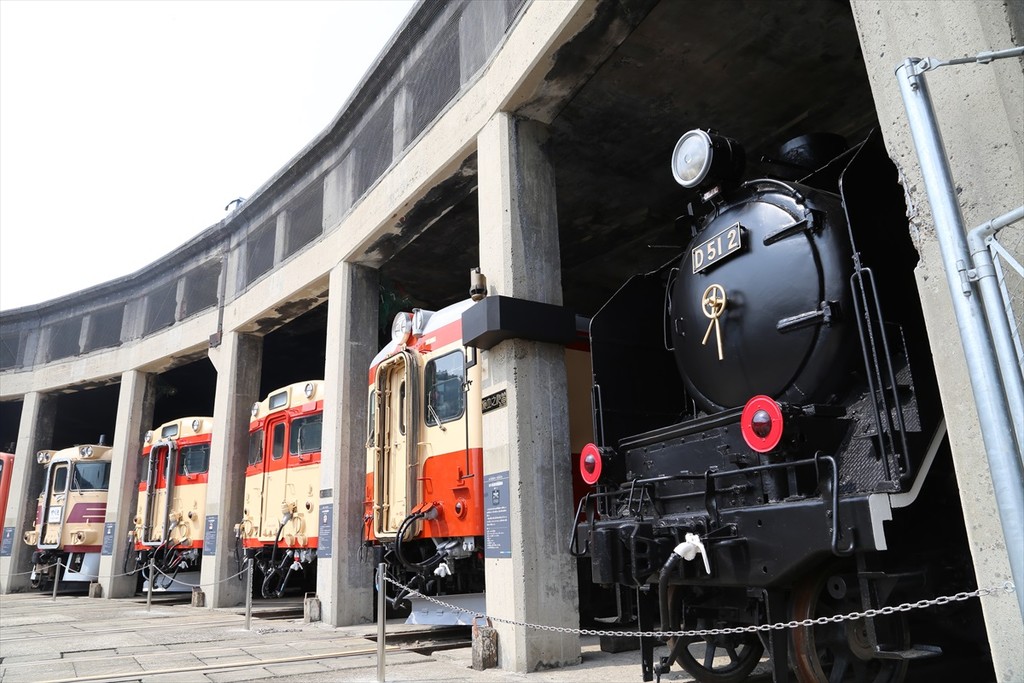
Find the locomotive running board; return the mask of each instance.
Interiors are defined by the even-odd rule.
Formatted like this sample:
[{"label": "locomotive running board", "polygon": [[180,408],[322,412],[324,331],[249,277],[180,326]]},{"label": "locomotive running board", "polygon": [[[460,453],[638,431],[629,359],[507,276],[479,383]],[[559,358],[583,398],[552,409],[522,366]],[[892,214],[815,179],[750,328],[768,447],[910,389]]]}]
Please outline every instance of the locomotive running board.
[{"label": "locomotive running board", "polygon": [[485,613],[485,593],[476,593],[472,594],[454,594],[438,596],[439,600],[461,609],[455,610],[441,606],[424,598],[412,596],[407,598],[412,606],[412,610],[405,624],[455,625],[472,626],[474,615]]}]

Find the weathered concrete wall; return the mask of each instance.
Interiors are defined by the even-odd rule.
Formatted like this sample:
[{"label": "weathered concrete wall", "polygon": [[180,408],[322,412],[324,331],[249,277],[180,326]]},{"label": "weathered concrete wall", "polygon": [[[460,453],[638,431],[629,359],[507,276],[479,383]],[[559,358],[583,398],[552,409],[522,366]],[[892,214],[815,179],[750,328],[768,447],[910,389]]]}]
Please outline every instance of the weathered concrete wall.
[{"label": "weathered concrete wall", "polygon": [[[1010,579],[1007,557],[968,375],[927,198],[894,70],[907,57],[955,58],[1021,45],[1021,36],[1014,34],[1013,17],[1021,12],[1021,2],[940,0],[854,0],[852,4],[886,147],[903,174],[914,236],[921,259],[917,269],[918,285],[927,322],[952,447],[967,530],[979,586],[997,586]],[[1024,196],[1024,81],[1021,60],[1010,59],[990,64],[944,67],[927,75],[966,226],[973,227],[1020,205]],[[1024,629],[1015,599],[1005,597],[984,599],[982,605],[999,681],[1015,681],[1024,679]],[[1001,242],[1014,248],[1021,259],[1020,225],[1005,231]],[[1018,299],[1017,315],[1024,309],[1024,299]]]}]

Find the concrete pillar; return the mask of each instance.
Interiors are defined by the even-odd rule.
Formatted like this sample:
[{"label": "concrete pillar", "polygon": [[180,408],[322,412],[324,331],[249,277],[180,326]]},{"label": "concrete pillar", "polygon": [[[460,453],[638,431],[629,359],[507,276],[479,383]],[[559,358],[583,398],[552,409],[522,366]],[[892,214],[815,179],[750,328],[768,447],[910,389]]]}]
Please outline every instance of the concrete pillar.
[{"label": "concrete pillar", "polygon": [[[894,3],[883,0],[853,0],[852,7],[886,147],[899,168],[920,260],[916,274],[947,424],[965,524],[979,587],[1000,586],[1011,578],[1005,542],[993,493],[993,485],[981,439],[975,402],[968,399],[970,382],[953,312],[933,222],[894,69],[907,57],[955,58],[1014,46],[1013,6],[999,0],[954,1],[910,0]],[[1019,58],[990,63],[945,67],[926,74],[966,226],[971,228],[1020,205],[1024,191],[1024,79]],[[1006,594],[981,600],[996,675],[999,681],[1024,681],[1024,626],[1015,598]],[[1020,225],[1005,230],[1001,240],[1021,260]],[[1019,318],[1024,304],[1019,295],[1013,304]]]},{"label": "concrete pillar", "polygon": [[138,576],[123,576],[126,555],[130,554],[127,535],[136,511],[137,475],[144,432],[152,425],[156,395],[154,375],[133,370],[122,373],[118,403],[104,533],[98,577],[104,598],[121,598],[134,596]]},{"label": "concrete pillar", "polygon": [[[509,556],[486,558],[487,614],[529,623],[574,628],[578,626],[578,581],[575,562],[565,550],[571,527],[572,495],[564,349],[559,346],[511,339],[482,354],[485,394],[505,389],[508,405],[483,415],[485,487],[507,475],[509,506],[511,546]],[[488,277],[489,293],[560,305],[562,300],[554,172],[542,148],[547,133],[543,125],[498,113],[484,128],[478,138],[481,271]],[[496,624],[499,634],[499,664],[503,669],[524,672],[554,666],[577,664],[580,660],[579,636]]]},{"label": "concrete pillar", "polygon": [[273,263],[275,267],[281,263],[289,252],[289,229],[290,215],[288,209],[283,209],[276,215],[274,246],[274,252]]},{"label": "concrete pillar", "polygon": [[326,234],[340,225],[342,219],[351,208],[355,200],[354,194],[356,159],[357,150],[350,150],[338,164],[328,172],[324,180],[323,205],[323,230]]},{"label": "concrete pillar", "polygon": [[322,450],[320,474],[321,478],[320,521],[317,567],[317,589],[322,619],[331,625],[343,626],[372,620],[373,574],[369,561],[360,558],[362,522],[366,474],[366,444],[367,379],[370,363],[377,349],[378,275],[377,270],[342,262],[331,271],[328,310]]},{"label": "concrete pillar", "polygon": [[0,575],[0,593],[20,592],[29,588],[29,573],[32,569],[31,558],[34,549],[23,542],[23,534],[34,522],[38,496],[43,486],[44,476],[43,468],[36,463],[36,451],[46,448],[51,448],[56,414],[56,402],[51,396],[38,392],[31,392],[24,396],[7,508],[5,516],[3,534],[0,538]]},{"label": "concrete pillar", "polygon": [[241,520],[244,498],[245,471],[248,451],[248,433],[252,406],[259,398],[263,343],[261,337],[235,332],[224,332],[220,346],[209,350],[210,359],[217,371],[216,391],[213,416],[214,428],[211,444],[203,555],[200,583],[206,596],[205,603],[210,608],[235,606],[244,603],[246,582],[230,578],[238,572],[234,526]]}]

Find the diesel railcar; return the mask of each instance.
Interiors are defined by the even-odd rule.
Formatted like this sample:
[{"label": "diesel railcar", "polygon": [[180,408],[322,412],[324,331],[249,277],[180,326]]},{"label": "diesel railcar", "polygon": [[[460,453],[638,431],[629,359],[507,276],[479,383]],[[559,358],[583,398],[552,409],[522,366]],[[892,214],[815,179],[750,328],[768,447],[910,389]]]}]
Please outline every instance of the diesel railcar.
[{"label": "diesel railcar", "polygon": [[[198,582],[202,557],[204,521],[213,421],[209,416],[181,418],[167,422],[146,433],[142,453],[144,479],[139,483],[137,509],[133,529],[129,534],[134,547],[135,570],[143,572],[143,590],[152,580],[154,590],[171,591],[187,591]],[[153,576],[149,576],[151,561],[155,571]]]},{"label": "diesel railcar", "polygon": [[[463,316],[471,307],[500,302],[493,296],[490,302],[467,299],[436,311],[417,310],[397,314],[392,325],[392,340],[374,357],[369,372],[369,400],[363,533],[366,546],[373,549],[375,563],[384,562],[390,577],[426,595],[444,594],[444,601],[475,613],[484,611],[485,512],[482,423],[484,411],[502,408],[503,392],[482,398],[483,373],[477,347],[468,343]],[[565,457],[575,463],[584,445],[592,438],[589,394],[590,380],[585,328],[577,330],[576,317],[563,310],[567,331],[564,339],[569,401],[570,451]],[[409,622],[443,624],[470,623],[470,614],[447,610],[389,587],[388,598],[393,607],[410,609]],[[477,298],[482,298],[485,290],[477,279]]]},{"label": "diesel railcar", "polygon": [[98,576],[110,475],[112,448],[103,445],[102,437],[99,444],[81,445],[59,450],[42,450],[37,453],[37,463],[45,469],[43,488],[39,496],[33,528],[24,533],[23,541],[35,549],[32,556],[33,569],[29,579],[33,588],[46,589],[55,581],[69,583],[94,581]]},{"label": "diesel railcar", "polygon": [[234,527],[242,555],[253,560],[261,576],[261,594],[266,598],[281,597],[290,586],[314,588],[318,529],[322,421],[324,388],[322,380],[295,383],[274,391],[252,407],[248,458],[245,474],[245,497],[241,522]]},{"label": "diesel railcar", "polygon": [[656,659],[654,638],[641,638],[643,680],[659,677],[677,663],[702,683],[743,681],[768,651],[776,681],[789,680],[790,667],[800,681],[901,681],[912,662],[936,656],[944,649],[971,649],[982,630],[974,604],[945,619],[968,620],[958,635],[943,632],[941,619],[894,614],[779,630],[726,630],[850,613],[973,589],[974,580],[964,532],[913,270],[917,256],[910,239],[902,190],[877,133],[851,148],[838,136],[814,133],[792,140],[756,164],[758,175],[745,174],[745,153],[737,141],[704,129],[683,134],[672,155],[672,173],[690,201],[677,226],[689,244],[661,269],[632,277],[593,318],[591,328],[598,439],[581,453],[579,471],[595,487],[579,509],[570,551],[591,558],[595,582],[635,588],[639,630],[710,631],[707,635],[669,638]]}]

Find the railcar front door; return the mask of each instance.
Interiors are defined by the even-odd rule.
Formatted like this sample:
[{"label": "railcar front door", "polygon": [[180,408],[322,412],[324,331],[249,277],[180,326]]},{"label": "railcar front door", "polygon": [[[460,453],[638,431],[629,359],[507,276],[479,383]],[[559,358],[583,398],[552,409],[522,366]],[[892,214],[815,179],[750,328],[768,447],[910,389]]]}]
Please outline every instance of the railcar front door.
[{"label": "railcar front door", "polygon": [[152,446],[149,458],[150,476],[147,481],[146,504],[144,511],[143,543],[150,546],[157,546],[166,540],[165,533],[168,523],[174,475],[176,447],[173,441],[160,441]]},{"label": "railcar front door", "polygon": [[374,533],[379,538],[392,538],[415,503],[415,463],[414,459],[415,437],[413,426],[415,413],[413,409],[414,398],[418,392],[414,385],[415,377],[415,358],[407,350],[380,364],[377,370],[376,405],[376,428],[374,432]]},{"label": "railcar front door", "polygon": [[59,547],[65,518],[65,508],[67,504],[70,469],[70,463],[66,461],[52,463],[49,467],[44,490],[42,516],[38,547],[46,549]]},{"label": "railcar front door", "polygon": [[282,414],[269,417],[265,426],[264,453],[263,490],[259,537],[266,542],[276,542],[281,527],[282,509],[287,493],[287,416]]}]

